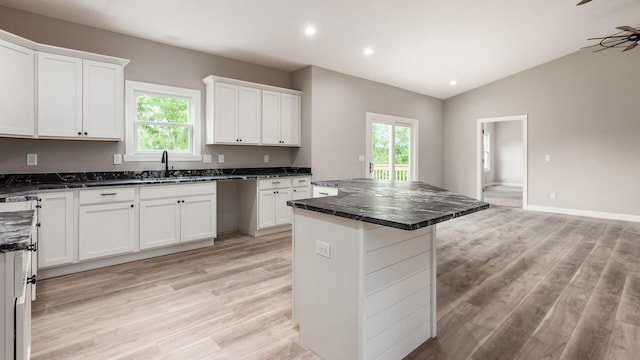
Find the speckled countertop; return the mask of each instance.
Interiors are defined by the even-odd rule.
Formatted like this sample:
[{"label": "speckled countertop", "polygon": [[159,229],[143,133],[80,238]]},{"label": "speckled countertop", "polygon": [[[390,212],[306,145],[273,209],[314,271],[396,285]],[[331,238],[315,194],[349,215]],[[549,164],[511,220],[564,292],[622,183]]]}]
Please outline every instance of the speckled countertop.
[{"label": "speckled countertop", "polygon": [[22,211],[0,212],[0,253],[22,250],[27,249],[31,242],[31,233],[34,216],[34,210],[26,210]]},{"label": "speckled countertop", "polygon": [[489,204],[469,197],[458,194],[421,182],[412,182],[364,179],[342,180],[313,182],[314,185],[338,187],[338,195],[334,196],[287,201],[289,206],[375,224],[406,230],[414,230],[489,208]]},{"label": "speckled countertop", "polygon": [[13,174],[0,174],[0,202],[4,202],[18,196],[31,195],[40,190],[48,190],[72,188],[83,188],[107,186],[116,186],[195,182],[256,179],[261,178],[311,175],[311,168],[283,167],[273,168],[247,168],[225,169],[177,170],[171,170],[169,175],[162,171],[96,172],[72,173]]}]

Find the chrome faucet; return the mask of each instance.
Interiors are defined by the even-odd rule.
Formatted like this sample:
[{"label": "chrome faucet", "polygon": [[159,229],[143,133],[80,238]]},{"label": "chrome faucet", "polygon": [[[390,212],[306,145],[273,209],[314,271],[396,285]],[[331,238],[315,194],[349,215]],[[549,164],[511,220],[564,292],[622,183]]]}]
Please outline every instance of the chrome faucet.
[{"label": "chrome faucet", "polygon": [[168,177],[169,175],[169,168],[168,151],[166,150],[164,150],[162,154],[161,163],[164,163],[165,165],[165,177]]}]

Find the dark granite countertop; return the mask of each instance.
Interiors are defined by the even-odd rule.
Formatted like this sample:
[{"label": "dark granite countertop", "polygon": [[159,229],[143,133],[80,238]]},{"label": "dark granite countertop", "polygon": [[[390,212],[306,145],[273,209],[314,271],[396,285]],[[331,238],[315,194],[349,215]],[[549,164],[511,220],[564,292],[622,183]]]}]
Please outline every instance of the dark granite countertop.
[{"label": "dark granite countertop", "polygon": [[438,187],[421,182],[411,182],[367,179],[344,180],[313,182],[314,185],[338,187],[339,192],[337,196],[333,196],[289,201],[286,203],[290,206],[351,219],[406,230],[414,230],[489,208],[489,204],[472,198],[451,192]]},{"label": "dark granite countertop", "polygon": [[0,212],[0,253],[2,253],[27,249],[31,242],[31,233],[34,216],[34,210],[26,210],[22,211]]},{"label": "dark granite countertop", "polygon": [[17,197],[24,196],[33,196],[38,190],[48,190],[74,188],[85,188],[107,186],[116,186],[195,182],[256,179],[262,178],[311,175],[311,168],[281,167],[273,168],[210,169],[188,170],[171,170],[168,177],[164,171],[93,172],[73,173],[10,174],[0,174],[0,202],[11,201]]}]

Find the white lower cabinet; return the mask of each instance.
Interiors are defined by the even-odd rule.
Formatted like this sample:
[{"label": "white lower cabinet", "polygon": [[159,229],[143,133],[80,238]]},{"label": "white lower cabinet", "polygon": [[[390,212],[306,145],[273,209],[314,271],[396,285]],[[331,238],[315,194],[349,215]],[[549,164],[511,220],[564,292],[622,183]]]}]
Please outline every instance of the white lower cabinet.
[{"label": "white lower cabinet", "polygon": [[144,187],[140,189],[140,249],[145,249],[199,240],[215,238],[217,232],[216,213],[216,183],[208,183],[204,184],[184,185],[161,185]]},{"label": "white lower cabinet", "polygon": [[39,221],[38,234],[38,257],[37,255],[38,268],[43,268],[74,263],[74,257],[75,245],[74,236],[74,195],[73,191],[60,191],[62,192],[41,193],[38,197],[38,217]]},{"label": "white lower cabinet", "polygon": [[258,209],[259,229],[274,226],[289,224],[291,223],[291,217],[290,210],[286,204],[286,203],[291,197],[291,192],[290,188],[276,188],[278,189],[264,190],[259,191]]},{"label": "white lower cabinet", "polygon": [[254,236],[260,236],[290,230],[292,213],[291,208],[287,205],[287,201],[311,197],[311,179],[308,175],[276,178],[262,179],[255,181],[242,181],[239,185],[239,231]]},{"label": "white lower cabinet", "polygon": [[135,188],[108,188],[96,190],[83,190],[79,192],[78,239],[79,261],[132,252],[136,250],[136,229],[137,209],[135,205]]},{"label": "white lower cabinet", "polygon": [[312,198],[311,187],[311,177],[297,177],[293,179],[292,188],[292,195],[291,199],[294,200],[304,199],[308,198]]}]

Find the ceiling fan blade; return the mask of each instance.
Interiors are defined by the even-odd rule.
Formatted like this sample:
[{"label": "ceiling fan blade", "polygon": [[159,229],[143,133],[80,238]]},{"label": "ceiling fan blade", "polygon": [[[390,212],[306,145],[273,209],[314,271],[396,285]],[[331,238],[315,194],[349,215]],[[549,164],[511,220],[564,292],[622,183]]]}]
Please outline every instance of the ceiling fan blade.
[{"label": "ceiling fan blade", "polygon": [[613,36],[599,37],[591,38],[586,39],[588,40],[599,40],[613,38],[626,38],[630,36],[628,35],[617,35]]},{"label": "ceiling fan blade", "polygon": [[624,49],[623,52],[626,51],[630,50],[634,48],[638,45],[638,42],[635,42],[633,43]]},{"label": "ceiling fan blade", "polygon": [[581,0],[580,2],[575,5],[577,6],[582,5],[591,1],[592,0]]},{"label": "ceiling fan blade", "polygon": [[640,34],[640,30],[630,26],[617,26],[616,29],[630,32],[634,34]]}]

